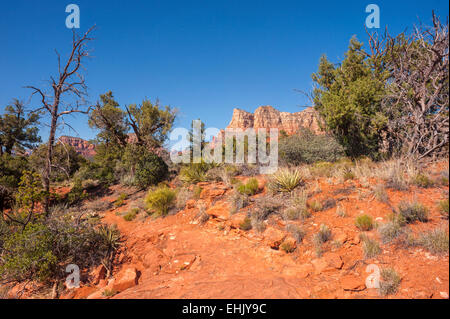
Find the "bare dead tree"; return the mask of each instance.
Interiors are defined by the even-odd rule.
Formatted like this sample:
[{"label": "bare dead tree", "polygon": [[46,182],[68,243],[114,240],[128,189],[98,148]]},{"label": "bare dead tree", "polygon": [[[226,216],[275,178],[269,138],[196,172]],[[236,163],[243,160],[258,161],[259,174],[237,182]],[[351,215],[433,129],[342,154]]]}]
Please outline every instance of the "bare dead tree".
[{"label": "bare dead tree", "polygon": [[[33,86],[26,86],[32,90],[32,95],[36,95],[40,97],[41,105],[37,110],[41,110],[50,114],[50,130],[44,171],[42,176],[43,184],[46,195],[44,202],[44,210],[48,215],[49,209],[50,175],[52,168],[52,161],[53,149],[55,141],[55,133],[60,120],[66,115],[77,113],[82,113],[87,114],[91,108],[87,106],[86,98],[87,96],[87,88],[84,77],[82,74],[84,60],[90,56],[89,52],[86,44],[94,39],[89,36],[96,26],[94,26],[82,35],[77,35],[74,30],[72,41],[72,48],[68,58],[64,65],[61,64],[61,56],[56,51],[58,62],[58,77],[55,79],[52,75],[50,78],[50,84],[51,88],[47,91],[43,89]],[[66,102],[62,99],[72,99],[73,102]]]},{"label": "bare dead tree", "polygon": [[448,18],[444,25],[433,12],[432,17],[433,26],[426,26],[422,24],[416,27],[411,35],[407,36],[404,32],[394,37],[390,36],[386,29],[385,35],[380,38],[373,34],[369,36],[369,43],[371,50],[370,56],[373,60],[383,64],[382,68],[390,73],[387,83],[387,94],[383,100],[383,108],[388,117],[388,122],[386,138],[391,152],[396,150],[409,157],[420,159],[427,157],[435,158],[444,155],[448,155],[449,135],[449,49]]}]

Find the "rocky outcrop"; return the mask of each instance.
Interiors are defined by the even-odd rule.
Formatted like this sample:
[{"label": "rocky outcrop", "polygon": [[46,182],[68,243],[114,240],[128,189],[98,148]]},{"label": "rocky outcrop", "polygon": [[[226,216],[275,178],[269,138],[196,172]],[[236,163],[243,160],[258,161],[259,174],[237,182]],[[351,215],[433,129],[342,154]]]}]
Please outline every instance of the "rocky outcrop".
[{"label": "rocky outcrop", "polygon": [[59,143],[62,143],[73,147],[77,153],[85,157],[93,157],[95,154],[95,145],[90,143],[82,138],[66,136],[61,136],[58,140]]},{"label": "rocky outcrop", "polygon": [[316,112],[312,107],[310,107],[302,111],[293,113],[279,111],[271,106],[259,106],[253,114],[239,109],[234,109],[232,118],[230,123],[226,128],[231,129],[238,128],[242,129],[253,128],[257,129],[262,128],[268,129],[273,128],[277,128],[284,131],[288,134],[294,134],[301,128],[307,128],[316,133],[320,133]]}]

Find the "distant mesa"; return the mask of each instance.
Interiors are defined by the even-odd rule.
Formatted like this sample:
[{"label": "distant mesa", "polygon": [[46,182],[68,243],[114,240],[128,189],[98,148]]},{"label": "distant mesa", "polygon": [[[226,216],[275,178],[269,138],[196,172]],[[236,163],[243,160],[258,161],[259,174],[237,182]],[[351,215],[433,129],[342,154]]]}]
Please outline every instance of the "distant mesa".
[{"label": "distant mesa", "polygon": [[95,145],[81,138],[77,137],[65,136],[61,136],[58,140],[59,143],[65,144],[73,147],[77,153],[85,157],[89,158],[94,156],[95,154]]},{"label": "distant mesa", "polygon": [[[271,106],[260,106],[252,113],[236,108],[233,111],[232,119],[226,129],[244,129],[252,128],[256,130],[259,129],[265,129],[276,128],[280,131],[284,131],[286,134],[291,135],[296,133],[302,128],[306,128],[317,134],[323,133],[319,126],[317,113],[312,106],[301,111],[292,113],[280,111]],[[224,130],[221,130],[222,138],[223,138]]]}]

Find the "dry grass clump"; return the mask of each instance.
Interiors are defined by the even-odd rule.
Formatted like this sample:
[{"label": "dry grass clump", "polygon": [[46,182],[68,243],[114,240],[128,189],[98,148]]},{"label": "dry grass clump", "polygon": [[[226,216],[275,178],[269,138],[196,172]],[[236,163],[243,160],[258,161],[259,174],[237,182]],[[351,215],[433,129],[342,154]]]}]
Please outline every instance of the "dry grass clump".
[{"label": "dry grass clump", "polygon": [[445,199],[445,200],[440,201],[438,205],[438,210],[439,208],[440,213],[443,218],[448,220],[449,218],[449,199]]},{"label": "dry grass clump", "polygon": [[418,173],[411,177],[410,183],[415,185],[419,187],[426,188],[431,187],[435,184],[434,183],[430,177],[426,174],[422,173]]},{"label": "dry grass clump", "polygon": [[367,258],[372,258],[376,256],[381,253],[381,249],[378,242],[374,239],[369,238],[366,234],[361,234],[360,239],[362,240],[363,244],[362,246],[363,250],[364,258],[369,259]]},{"label": "dry grass clump", "polygon": [[398,290],[398,288],[401,282],[401,278],[397,272],[392,268],[386,268],[381,270],[381,276],[379,292],[381,296],[391,295],[395,294]]},{"label": "dry grass clump", "polygon": [[245,207],[249,205],[249,199],[247,195],[244,195],[238,192],[239,191],[234,191],[231,195],[229,199],[229,201],[231,205],[231,209],[230,213],[233,214],[237,213],[240,210]]},{"label": "dry grass clump", "polygon": [[372,216],[365,214],[358,216],[355,221],[355,226],[359,229],[363,231],[368,231],[374,228],[374,224]]},{"label": "dry grass clump", "polygon": [[202,205],[198,205],[198,211],[194,217],[194,220],[198,221],[199,224],[202,225],[206,223],[209,220],[210,216],[207,212],[206,214],[206,209],[205,205],[201,204]]},{"label": "dry grass clump", "polygon": [[128,213],[123,216],[124,220],[129,221],[130,221],[134,220],[139,212],[139,209],[137,208],[132,208]]},{"label": "dry grass clump", "polygon": [[153,190],[150,190],[145,198],[145,203],[147,204],[147,208],[154,211],[155,216],[163,216],[167,215],[169,211],[174,205],[176,197],[176,192],[167,187],[163,186]]},{"label": "dry grass clump", "polygon": [[403,201],[399,203],[397,212],[406,223],[412,223],[416,221],[424,222],[428,221],[428,210],[422,203],[415,201],[411,202]]},{"label": "dry grass clump", "polygon": [[287,253],[291,253],[295,251],[296,247],[295,244],[290,241],[284,241],[284,242],[280,244],[279,248],[285,252]]},{"label": "dry grass clump", "polygon": [[242,230],[247,231],[251,229],[252,229],[252,222],[250,218],[251,217],[246,216],[244,220],[240,223],[239,228]]},{"label": "dry grass clump", "polygon": [[378,227],[378,232],[380,235],[382,242],[385,244],[389,243],[393,241],[403,234],[404,232],[402,229],[400,224],[394,221],[391,221]]},{"label": "dry grass clump", "polygon": [[397,159],[398,160],[392,160],[381,163],[375,173],[375,177],[379,177],[386,182],[386,187],[401,191],[407,190],[408,188],[405,178],[405,171],[402,165],[402,161]]},{"label": "dry grass clump", "polygon": [[384,203],[388,203],[389,201],[389,197],[387,193],[386,188],[385,186],[381,184],[378,184],[374,186],[372,190],[373,196],[380,202]]},{"label": "dry grass clump", "polygon": [[448,254],[449,250],[449,236],[448,232],[444,229],[433,229],[433,230],[423,233],[419,236],[417,243],[422,246],[429,251],[434,254]]},{"label": "dry grass clump", "polygon": [[250,178],[245,184],[241,183],[237,185],[237,188],[236,188],[238,192],[244,195],[251,196],[255,194],[258,190],[258,180],[255,178]]},{"label": "dry grass clump", "polygon": [[341,206],[343,205],[338,205],[336,210],[336,214],[337,216],[342,218],[347,216],[347,211],[346,213],[345,207]]},{"label": "dry grass clump", "polygon": [[297,243],[301,243],[304,238],[306,235],[306,231],[301,227],[294,224],[289,224],[286,226],[286,230],[291,233],[293,237],[297,242]]}]

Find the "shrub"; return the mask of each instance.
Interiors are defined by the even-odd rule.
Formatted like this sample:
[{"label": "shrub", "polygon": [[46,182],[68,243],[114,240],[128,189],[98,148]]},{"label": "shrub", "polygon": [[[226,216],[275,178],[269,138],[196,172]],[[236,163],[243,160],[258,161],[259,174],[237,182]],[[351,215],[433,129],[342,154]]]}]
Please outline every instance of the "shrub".
[{"label": "shrub", "polygon": [[449,234],[443,229],[435,229],[424,233],[420,235],[418,240],[418,244],[422,246],[429,251],[434,254],[447,254],[449,251]]},{"label": "shrub", "polygon": [[318,232],[315,236],[315,240],[320,243],[324,243],[331,239],[332,232],[331,231],[328,226],[324,225],[326,224],[321,224]]},{"label": "shrub", "polygon": [[395,222],[388,222],[388,223],[381,225],[378,229],[382,242],[386,244],[391,242],[398,237],[403,234],[403,232],[399,223]]},{"label": "shrub", "polygon": [[181,168],[180,173],[180,178],[183,182],[191,184],[193,183],[202,182],[207,180],[207,174],[208,170],[216,166],[214,165],[216,164],[210,164],[203,162],[199,163],[192,163],[185,166]]},{"label": "shrub", "polygon": [[129,221],[130,221],[134,220],[139,212],[139,209],[138,208],[134,208],[130,210],[127,214],[123,216],[124,220]]},{"label": "shrub", "polygon": [[372,191],[374,195],[375,198],[379,201],[383,203],[388,203],[389,201],[389,197],[386,191],[385,185],[379,184],[375,186]]},{"label": "shrub", "polygon": [[281,169],[272,175],[268,183],[268,188],[275,192],[290,192],[300,185],[303,181],[301,173],[299,170]]},{"label": "shrub", "polygon": [[102,293],[103,296],[107,297],[111,297],[117,294],[118,292],[113,289],[105,289]]},{"label": "shrub", "polygon": [[313,176],[324,177],[330,177],[333,175],[334,169],[334,164],[329,162],[317,162],[319,163],[314,163],[310,169],[310,171]]},{"label": "shrub", "polygon": [[339,205],[336,210],[336,214],[338,217],[342,217],[342,218],[347,216],[347,214],[345,208],[341,205]]},{"label": "shrub", "polygon": [[240,223],[239,228],[242,230],[247,231],[251,229],[252,228],[252,224],[251,220],[248,216]]},{"label": "shrub", "polygon": [[442,217],[448,220],[449,218],[449,199],[447,199],[439,202],[438,207]]},{"label": "shrub", "polygon": [[430,177],[422,173],[417,173],[419,174],[414,175],[411,181],[414,185],[424,188],[427,188],[433,186],[434,183],[433,182],[430,178]]},{"label": "shrub", "polygon": [[148,208],[156,212],[156,216],[163,216],[167,215],[170,209],[173,205],[176,198],[176,192],[167,187],[161,187],[154,190],[150,190],[147,195],[145,199],[145,204],[146,202]]},{"label": "shrub", "polygon": [[256,178],[251,178],[246,182],[248,183],[238,185],[237,189],[239,193],[249,196],[251,196],[255,194],[257,192],[258,188],[258,182]]},{"label": "shrub", "polygon": [[142,156],[139,157],[136,165],[135,176],[135,181],[136,185],[142,188],[146,188],[151,185],[155,185],[162,181],[167,177],[168,173],[168,167],[162,158],[153,153],[149,152],[145,152]]},{"label": "shrub", "polygon": [[323,210],[323,206],[320,201],[316,200],[312,200],[314,201],[310,202],[308,206],[315,212],[321,211]]},{"label": "shrub", "polygon": [[416,221],[424,222],[428,221],[428,211],[424,205],[416,201],[411,203],[409,202],[402,201],[398,206],[398,212],[404,219],[406,223],[412,223]]},{"label": "shrub", "polygon": [[294,224],[289,224],[286,226],[286,230],[290,232],[295,240],[299,243],[303,241],[303,240],[306,235],[306,231],[300,227]]},{"label": "shrub", "polygon": [[282,250],[287,253],[291,253],[295,251],[296,247],[295,244],[290,241],[285,241],[278,247]]},{"label": "shrub", "polygon": [[114,203],[114,205],[116,208],[121,206],[124,205],[125,200],[128,198],[128,195],[124,193],[121,193],[118,197]]},{"label": "shrub", "polygon": [[396,293],[400,284],[401,280],[401,279],[397,272],[392,268],[386,268],[381,270],[381,278],[379,291],[380,295],[384,296],[394,294]]},{"label": "shrub", "polygon": [[334,161],[343,156],[344,154],[343,148],[340,145],[333,137],[326,135],[316,135],[309,130],[305,129],[294,135],[280,139],[279,146],[279,152],[280,158],[284,163],[297,166],[303,163],[308,163],[308,164],[320,161]]},{"label": "shrub", "polygon": [[249,204],[249,200],[247,195],[243,195],[240,193],[236,191],[234,191],[230,197],[229,201],[230,201],[232,207],[231,208],[231,214],[235,214],[236,213],[240,210],[245,207]]},{"label": "shrub", "polygon": [[310,217],[311,217],[311,213],[305,207],[297,206],[293,206],[295,207],[290,207],[284,210],[283,215],[285,219],[290,220],[299,220],[297,219],[305,220]]},{"label": "shrub", "polygon": [[194,199],[199,199],[201,194],[203,190],[203,188],[199,186],[195,185],[197,186],[194,186],[193,191],[193,195]]},{"label": "shrub", "polygon": [[364,214],[357,217],[355,221],[355,226],[359,229],[363,231],[368,231],[372,229],[373,229],[373,218],[369,215]]},{"label": "shrub", "polygon": [[362,245],[363,250],[364,258],[372,258],[376,256],[380,253],[381,253],[381,249],[378,242],[374,239],[369,238],[369,237],[364,234],[360,237],[363,242],[363,247]]},{"label": "shrub", "polygon": [[74,184],[67,196],[67,201],[69,205],[73,205],[78,203],[88,196],[84,191],[81,180],[77,178],[75,179],[74,180]]},{"label": "shrub", "polygon": [[259,221],[263,221],[267,219],[271,214],[278,213],[278,212],[282,206],[282,205],[279,200],[269,197],[260,197],[262,198],[258,198],[255,202],[255,209],[252,215],[255,218]]},{"label": "shrub", "polygon": [[[117,230],[103,226],[98,229],[82,214],[65,211],[60,211],[44,219],[34,219],[24,227],[14,224],[10,224],[0,240],[0,256],[0,277],[5,280],[12,281],[35,280],[49,282],[65,278],[64,266],[69,263],[77,264],[81,269],[103,263],[108,267],[119,244],[120,235]],[[110,232],[104,232],[105,228]],[[111,236],[103,236],[107,233]]]}]

